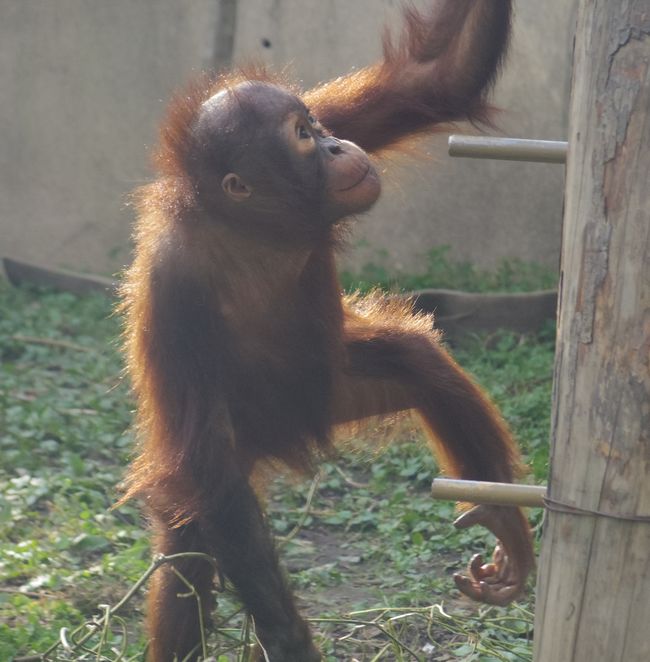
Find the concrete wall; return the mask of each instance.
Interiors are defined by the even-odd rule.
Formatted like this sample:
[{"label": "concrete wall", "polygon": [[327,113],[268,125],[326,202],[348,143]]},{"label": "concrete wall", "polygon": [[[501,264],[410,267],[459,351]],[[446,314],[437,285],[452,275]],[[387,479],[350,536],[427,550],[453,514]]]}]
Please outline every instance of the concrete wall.
[{"label": "concrete wall", "polygon": [[127,193],[150,176],[147,149],[156,139],[157,123],[170,92],[197,68],[211,66],[219,6],[214,0],[0,0],[0,254],[60,266],[109,273],[129,261],[129,239],[133,213],[125,207]]},{"label": "concrete wall", "polygon": [[[380,30],[385,21],[396,26],[398,2],[391,0],[0,0],[0,255],[109,274],[128,262],[131,213],[125,202],[128,191],[149,178],[148,149],[155,141],[156,127],[169,93],[195,71],[252,56],[281,67],[291,62],[293,74],[305,87],[373,61],[380,53]],[[563,167],[448,159],[444,137],[423,143],[422,156],[414,163],[386,162],[384,195],[378,207],[358,222],[346,260],[360,266],[385,249],[387,267],[414,269],[429,247],[450,243],[454,256],[487,266],[511,255],[555,265],[559,252]],[[555,139],[564,139],[569,85],[573,0],[549,0],[544,3],[519,2],[511,57],[493,100],[504,110],[498,120],[503,135]]]}]

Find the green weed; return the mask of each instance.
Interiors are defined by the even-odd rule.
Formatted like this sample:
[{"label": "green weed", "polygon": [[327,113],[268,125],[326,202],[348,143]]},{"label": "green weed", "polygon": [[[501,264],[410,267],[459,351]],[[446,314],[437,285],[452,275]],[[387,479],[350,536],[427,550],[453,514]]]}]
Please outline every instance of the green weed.
[{"label": "green weed", "polygon": [[423,269],[415,274],[396,271],[386,266],[387,256],[385,252],[379,252],[375,261],[366,264],[358,271],[343,270],[340,275],[343,288],[347,291],[359,291],[364,292],[378,287],[387,291],[409,291],[430,288],[444,288],[475,292],[520,292],[555,288],[557,284],[557,274],[543,265],[527,262],[517,259],[503,259],[494,270],[479,269],[470,262],[454,260],[449,257],[450,246],[439,246],[428,251]]},{"label": "green weed", "polygon": [[[120,322],[111,315],[111,303],[100,295],[80,298],[65,294],[11,288],[0,282],[0,649],[0,660],[45,650],[57,641],[61,627],[70,632],[99,613],[98,604],[116,605],[151,564],[147,532],[136,504],[111,510],[133,443],[130,427],[133,406],[117,349]],[[409,660],[415,655],[427,660],[530,660],[530,606],[486,610],[460,600],[450,577],[476,551],[489,553],[494,540],[481,531],[456,531],[451,525],[455,505],[431,500],[428,487],[437,470],[416,428],[404,420],[395,427],[396,444],[381,444],[374,435],[358,440],[322,468],[318,484],[278,478],[268,500],[269,516],[306,613],[312,618],[328,660]],[[535,338],[503,334],[470,340],[456,351],[457,358],[491,393],[516,431],[531,469],[530,480],[545,481],[553,346],[551,329]],[[138,592],[123,608],[102,652],[53,655],[49,659],[118,659],[116,651],[125,648],[121,660],[140,659],[144,644],[141,628],[141,596]],[[231,598],[219,597],[220,635],[209,640],[224,660],[235,658],[246,622]]]}]

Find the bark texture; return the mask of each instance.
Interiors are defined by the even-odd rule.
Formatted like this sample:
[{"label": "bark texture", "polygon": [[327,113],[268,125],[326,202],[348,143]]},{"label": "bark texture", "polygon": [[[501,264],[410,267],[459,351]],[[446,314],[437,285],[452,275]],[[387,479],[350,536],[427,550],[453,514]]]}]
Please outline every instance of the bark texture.
[{"label": "bark texture", "polygon": [[[650,516],[650,3],[646,0],[614,2],[610,0],[581,0],[575,42],[562,259],[562,273],[552,429],[551,498],[584,510],[629,517]],[[645,662],[650,659],[650,523],[596,515],[557,512],[551,509],[548,513],[539,567],[535,654],[536,662]]]}]

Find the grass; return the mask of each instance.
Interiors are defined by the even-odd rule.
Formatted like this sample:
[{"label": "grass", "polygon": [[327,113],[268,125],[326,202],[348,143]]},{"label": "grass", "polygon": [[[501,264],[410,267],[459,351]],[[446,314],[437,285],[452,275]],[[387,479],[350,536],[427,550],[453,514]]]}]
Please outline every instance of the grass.
[{"label": "grass", "polygon": [[557,274],[541,264],[526,262],[516,259],[503,259],[495,270],[481,270],[471,263],[451,259],[448,254],[450,250],[450,246],[439,246],[428,251],[424,265],[420,273],[408,273],[391,270],[386,265],[388,254],[379,251],[375,261],[365,264],[359,272],[345,271],[341,272],[341,280],[344,288],[348,290],[357,289],[364,292],[377,287],[389,291],[395,290],[410,291],[428,288],[443,288],[461,290],[471,292],[522,292],[536,290],[551,289],[557,287]]},{"label": "grass", "polygon": [[[148,537],[136,503],[111,511],[133,442],[130,431],[132,402],[122,376],[117,344],[119,326],[106,299],[10,288],[0,283],[0,660],[44,651],[64,635],[102,611],[98,605],[116,605],[151,565]],[[530,660],[531,606],[527,600],[509,609],[477,607],[460,598],[449,576],[476,551],[489,552],[492,542],[482,531],[456,531],[452,526],[454,504],[433,501],[427,493],[436,469],[415,428],[405,421],[398,426],[399,443],[360,450],[361,443],[343,451],[338,459],[323,466],[317,482],[297,482],[287,477],[278,478],[269,496],[268,509],[274,531],[283,541],[282,556],[329,660],[402,660],[413,659],[442,660]],[[551,330],[534,338],[501,334],[488,338],[474,338],[455,352],[460,362],[475,375],[492,394],[515,429],[531,467],[531,480],[545,481],[553,347]],[[48,660],[139,660],[145,643],[140,629],[142,596],[139,591],[111,621],[111,628],[93,640],[94,652],[68,653],[60,646]],[[220,650],[246,626],[231,597],[221,595],[219,614],[237,613],[221,622]]]}]

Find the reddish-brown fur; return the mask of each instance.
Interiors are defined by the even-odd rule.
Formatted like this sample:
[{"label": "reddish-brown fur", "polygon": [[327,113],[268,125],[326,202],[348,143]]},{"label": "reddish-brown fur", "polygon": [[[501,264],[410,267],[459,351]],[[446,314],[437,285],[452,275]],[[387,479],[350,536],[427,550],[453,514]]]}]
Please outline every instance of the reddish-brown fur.
[{"label": "reddish-brown fur", "polygon": [[[342,300],[332,257],[340,235],[338,217],[324,224],[317,204],[329,204],[324,182],[333,176],[329,165],[315,161],[313,181],[294,182],[284,171],[298,157],[289,149],[286,164],[275,151],[264,152],[256,140],[283,147],[275,102],[295,103],[264,70],[251,69],[232,76],[200,81],[174,99],[162,131],[157,161],[160,179],[139,191],[135,259],[122,287],[128,367],[138,399],[139,455],[128,474],[126,498],[143,495],[154,527],[156,552],[203,551],[215,557],[221,572],[232,581],[255,620],[258,635],[271,662],[312,662],[320,659],[280,567],[252,486],[258,469],[275,461],[305,472],[329,449],[334,425],[407,409],[417,410],[444,470],[462,478],[511,481],[518,462],[515,444],[496,410],[441,346],[430,318],[376,297]],[[409,8],[404,35],[396,46],[386,37],[384,62],[314,89],[301,97],[328,130],[373,152],[383,151],[416,134],[438,130],[443,121],[487,119],[485,97],[501,62],[509,33],[510,3],[505,0],[448,0],[425,18]],[[484,524],[500,538],[508,556],[499,550],[495,567],[473,561],[467,577],[457,577],[457,585],[470,596],[500,605],[519,595],[533,562],[528,526],[518,509],[478,508],[466,515],[460,525]],[[199,628],[195,601],[176,597],[187,589],[167,567],[156,574],[148,597],[149,660],[160,662],[198,654]],[[234,186],[247,202],[222,209],[219,200],[226,200],[208,166],[215,141],[220,182],[227,153],[263,185],[281,193],[281,198],[254,195]],[[213,568],[203,561],[185,559],[175,566],[198,590],[206,617],[210,610]],[[205,111],[204,102],[223,89],[240,106],[235,120],[248,130],[216,132],[208,122],[226,126],[230,111]],[[316,143],[335,156],[340,150],[326,131],[313,129]],[[258,150],[253,158],[239,152],[249,143]]]}]

